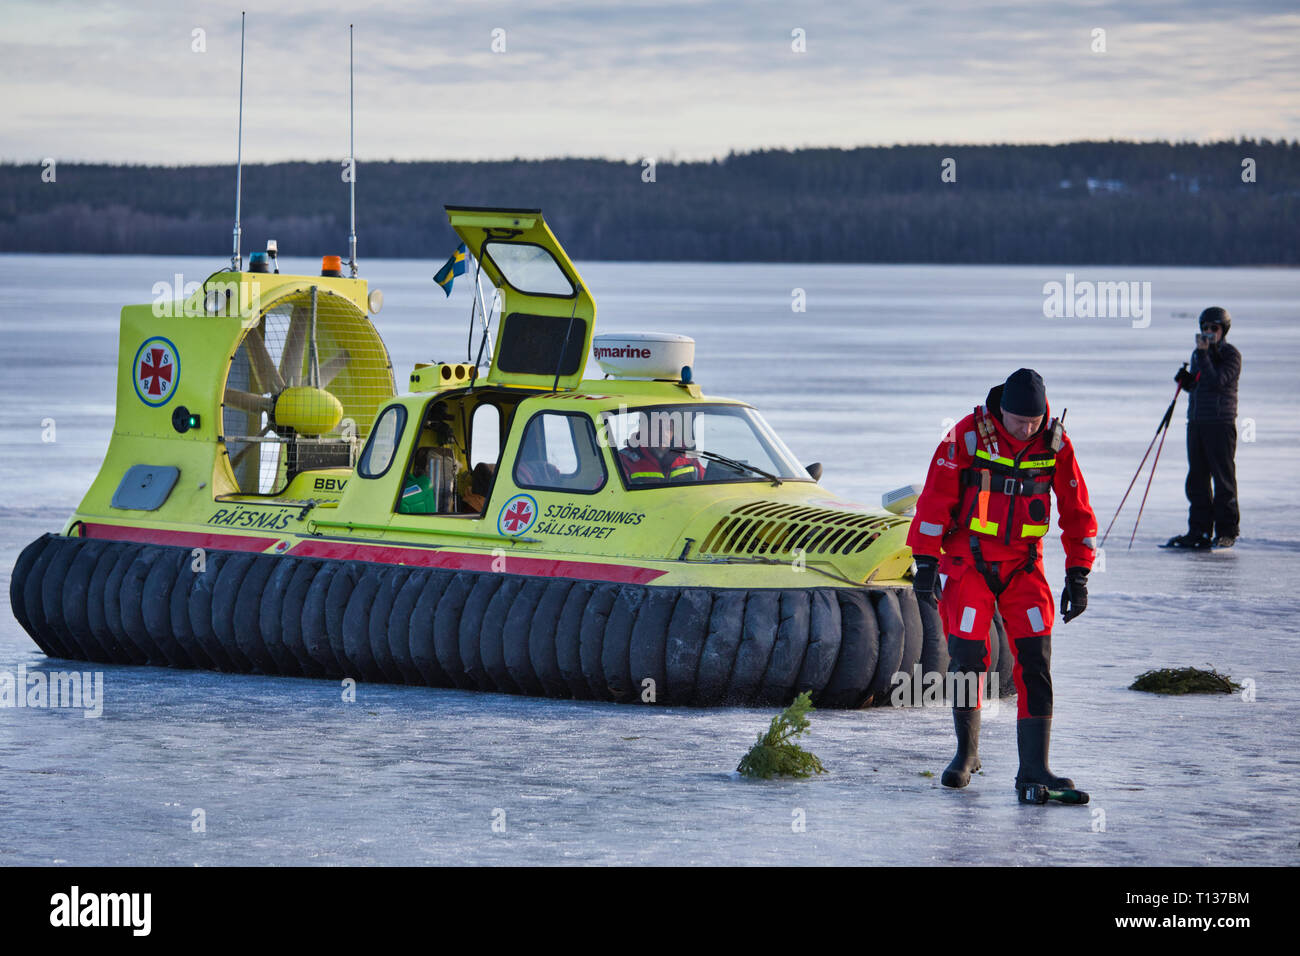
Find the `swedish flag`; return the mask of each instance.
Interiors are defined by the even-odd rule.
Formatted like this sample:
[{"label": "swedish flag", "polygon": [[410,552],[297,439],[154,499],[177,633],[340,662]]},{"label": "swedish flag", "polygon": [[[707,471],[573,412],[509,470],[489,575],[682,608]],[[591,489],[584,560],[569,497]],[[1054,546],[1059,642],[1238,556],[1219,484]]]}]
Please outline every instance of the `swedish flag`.
[{"label": "swedish flag", "polygon": [[456,250],[434,277],[434,281],[443,288],[445,293],[449,298],[452,288],[454,277],[463,275],[466,271],[467,246],[462,242]]}]

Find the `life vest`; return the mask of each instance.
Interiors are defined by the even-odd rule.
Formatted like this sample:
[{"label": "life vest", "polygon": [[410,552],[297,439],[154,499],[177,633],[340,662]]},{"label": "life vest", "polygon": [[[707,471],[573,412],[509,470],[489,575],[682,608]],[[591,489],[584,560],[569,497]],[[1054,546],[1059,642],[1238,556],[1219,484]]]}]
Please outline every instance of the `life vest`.
[{"label": "life vest", "polygon": [[1028,543],[1036,546],[1036,540],[1046,535],[1050,527],[1051,499],[1057,452],[1060,448],[1064,432],[1059,419],[1055,419],[1011,459],[999,453],[996,431],[985,407],[975,408],[976,446],[973,450],[974,463],[960,472],[963,494],[958,511],[960,526],[974,535],[973,542],[981,537],[999,539],[1005,544]]},{"label": "life vest", "polygon": [[620,451],[628,481],[668,481],[697,480],[703,477],[703,464],[696,458],[691,458],[684,455],[675,455],[667,464],[663,463],[646,448],[627,448]]},{"label": "life vest", "polygon": [[401,497],[399,501],[398,513],[405,514],[432,514],[437,512],[437,506],[436,495],[430,484],[428,477],[424,475],[406,475]]}]

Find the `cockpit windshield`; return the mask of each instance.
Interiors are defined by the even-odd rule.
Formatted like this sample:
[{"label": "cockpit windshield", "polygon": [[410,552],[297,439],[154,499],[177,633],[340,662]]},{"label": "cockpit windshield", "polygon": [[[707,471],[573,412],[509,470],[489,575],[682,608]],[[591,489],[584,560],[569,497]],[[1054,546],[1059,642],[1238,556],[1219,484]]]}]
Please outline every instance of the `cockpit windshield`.
[{"label": "cockpit windshield", "polygon": [[689,483],[808,481],[812,480],[775,433],[754,409],[742,405],[653,405],[605,412],[601,440],[611,446],[625,484],[629,489]]}]

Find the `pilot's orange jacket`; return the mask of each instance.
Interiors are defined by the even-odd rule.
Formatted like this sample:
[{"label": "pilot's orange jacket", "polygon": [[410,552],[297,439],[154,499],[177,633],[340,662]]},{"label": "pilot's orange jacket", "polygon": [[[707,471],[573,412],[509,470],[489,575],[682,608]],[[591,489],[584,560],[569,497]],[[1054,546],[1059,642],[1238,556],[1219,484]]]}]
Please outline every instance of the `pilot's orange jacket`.
[{"label": "pilot's orange jacket", "polygon": [[[1060,449],[1051,450],[1051,415],[1049,406],[1041,430],[1028,441],[1017,441],[1002,425],[997,408],[1000,386],[991,391],[986,405],[961,420],[944,438],[932,458],[924,489],[918,500],[907,540],[914,554],[920,555],[974,558],[971,539],[976,540],[983,561],[1042,560],[1037,543],[1050,529],[1051,493],[1055,492],[1060,513],[1059,524],[1068,567],[1092,568],[1098,526],[1070,439],[1062,432]],[[981,413],[991,432],[987,439],[980,439],[977,420]]]}]

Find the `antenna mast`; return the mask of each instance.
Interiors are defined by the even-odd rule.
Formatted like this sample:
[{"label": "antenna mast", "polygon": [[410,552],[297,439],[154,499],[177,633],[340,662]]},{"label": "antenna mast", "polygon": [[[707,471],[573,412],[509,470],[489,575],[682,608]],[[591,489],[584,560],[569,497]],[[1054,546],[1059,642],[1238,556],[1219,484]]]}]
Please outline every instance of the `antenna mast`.
[{"label": "antenna mast", "polygon": [[242,114],[244,83],[244,56],[245,12],[241,12],[241,47],[240,70],[239,109],[237,147],[237,169],[236,214],[233,235],[232,271],[238,272],[242,271],[240,209],[242,189]]},{"label": "antenna mast", "polygon": [[350,213],[349,262],[351,277],[356,278],[357,274],[355,208],[356,169],[354,137],[355,128],[354,119],[353,41],[353,25],[349,24],[349,106],[350,134],[349,150],[350,194]]}]

